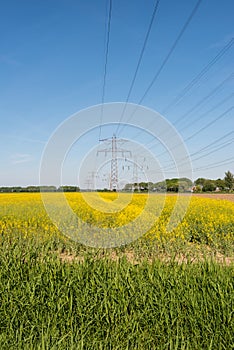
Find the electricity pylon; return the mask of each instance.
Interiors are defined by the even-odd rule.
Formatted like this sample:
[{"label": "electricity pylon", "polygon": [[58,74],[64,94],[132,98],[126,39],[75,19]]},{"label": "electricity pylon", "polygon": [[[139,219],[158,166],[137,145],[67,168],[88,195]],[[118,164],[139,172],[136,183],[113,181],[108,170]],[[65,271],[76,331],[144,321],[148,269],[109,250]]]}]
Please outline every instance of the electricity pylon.
[{"label": "electricity pylon", "polygon": [[92,180],[91,179],[87,179],[85,182],[85,183],[87,186],[87,190],[90,191],[91,189],[92,184]]},{"label": "electricity pylon", "polygon": [[106,143],[107,144],[107,148],[102,149],[97,152],[97,154],[100,153],[105,153],[106,156],[109,153],[111,153],[111,162],[110,183],[110,190],[113,191],[117,191],[118,189],[118,154],[121,153],[123,158],[126,153],[129,153],[130,157],[131,155],[131,151],[118,147],[118,144],[120,144],[127,141],[128,140],[121,139],[117,139],[115,134],[110,138],[99,140]]},{"label": "electricity pylon", "polygon": [[89,171],[89,175],[91,179],[91,183],[92,187],[91,190],[94,191],[95,191],[96,187],[96,185],[95,187],[96,183],[95,179],[99,177],[98,176],[95,171],[91,171],[90,173]]},{"label": "electricity pylon", "polygon": [[[135,191],[140,191],[139,178],[139,171],[142,172],[146,169],[147,170],[149,170],[149,167],[146,162],[146,157],[142,156],[144,157],[138,156],[134,156],[133,173],[133,186],[132,190]],[[143,159],[141,161],[141,163],[139,163],[139,159]]]},{"label": "electricity pylon", "polygon": [[139,192],[139,186],[138,173],[138,169],[137,158],[135,155],[134,159],[133,168],[133,189],[131,190]]}]

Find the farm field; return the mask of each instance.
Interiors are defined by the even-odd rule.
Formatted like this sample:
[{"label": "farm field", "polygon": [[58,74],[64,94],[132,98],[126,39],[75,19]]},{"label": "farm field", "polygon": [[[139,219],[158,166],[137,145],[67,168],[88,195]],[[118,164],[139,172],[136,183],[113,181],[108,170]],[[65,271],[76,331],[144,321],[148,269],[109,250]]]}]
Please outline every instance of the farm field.
[{"label": "farm field", "polygon": [[[67,228],[65,237],[51,221],[43,205],[40,194],[12,194],[0,195],[0,277],[1,281],[0,288],[1,301],[0,306],[0,349],[232,349],[233,343],[234,263],[234,202],[225,199],[221,200],[192,196],[189,201],[187,197],[150,195],[150,206],[143,215],[142,225],[155,217],[155,223],[142,236],[126,245],[109,248],[86,246],[79,242],[79,236],[69,236],[69,230],[73,230],[73,223],[66,222]],[[81,217],[83,221],[96,226],[108,236],[108,230],[120,229],[122,236],[132,233],[124,231],[126,226],[144,210],[147,200],[147,195],[138,195],[102,193],[97,195],[89,194],[84,198],[81,193],[70,193],[65,196],[74,213]],[[59,205],[59,195],[48,193],[47,201],[63,220],[61,212],[66,213]],[[95,209],[90,208],[85,200],[94,205]],[[172,214],[177,202],[177,210]]]},{"label": "farm field", "polygon": [[205,198],[209,198],[221,200],[223,199],[224,200],[228,200],[234,202],[234,194],[217,193],[209,194],[202,193],[200,194],[193,194],[193,196],[201,197]]}]

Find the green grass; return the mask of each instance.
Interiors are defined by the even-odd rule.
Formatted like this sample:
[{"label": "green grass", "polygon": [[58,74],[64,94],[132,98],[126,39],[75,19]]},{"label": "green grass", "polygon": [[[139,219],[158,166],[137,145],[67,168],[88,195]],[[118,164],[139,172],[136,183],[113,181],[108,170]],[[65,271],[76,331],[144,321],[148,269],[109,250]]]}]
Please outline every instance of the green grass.
[{"label": "green grass", "polygon": [[234,266],[228,266],[209,261],[197,263],[178,264],[173,259],[166,263],[159,259],[146,260],[136,264],[129,262],[124,256],[114,262],[105,251],[94,254],[94,251],[86,249],[83,253],[83,262],[62,262],[55,250],[59,247],[64,249],[64,243],[48,242],[46,245],[18,238],[1,238],[0,246],[0,349],[49,349],[107,349],[193,349],[233,349],[234,319],[233,307],[234,303]]}]

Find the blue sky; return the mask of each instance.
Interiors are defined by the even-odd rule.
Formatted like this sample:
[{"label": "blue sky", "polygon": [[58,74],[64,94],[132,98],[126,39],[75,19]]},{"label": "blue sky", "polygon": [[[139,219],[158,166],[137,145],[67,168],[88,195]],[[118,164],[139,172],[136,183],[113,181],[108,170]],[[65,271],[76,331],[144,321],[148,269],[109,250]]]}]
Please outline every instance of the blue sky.
[{"label": "blue sky", "polygon": [[[0,22],[1,39],[0,54],[0,116],[1,120],[0,139],[1,145],[0,186],[9,185],[30,185],[39,183],[39,169],[42,153],[48,139],[53,132],[66,118],[82,109],[101,103],[105,54],[106,25],[108,1],[47,0],[25,1],[1,1]],[[193,178],[204,177],[214,178],[223,177],[226,170],[234,171],[233,144],[233,110],[219,118],[222,114],[233,106],[234,79],[231,75],[234,70],[234,45],[209,70],[175,107],[166,108],[183,89],[218,53],[234,36],[233,14],[234,4],[233,0],[203,0],[195,15],[158,78],[141,104],[162,113],[164,117],[175,126],[185,141],[189,153],[193,154],[192,163],[194,170]],[[112,16],[106,82],[105,102],[125,102],[154,7],[155,1],[131,0],[113,0]],[[150,82],[168,53],[196,2],[192,0],[161,0],[129,102],[138,103]],[[126,127],[119,136],[128,138],[131,131]],[[150,138],[141,135],[138,141],[144,143],[151,142]],[[174,175],[173,171],[166,165],[165,170],[170,178]],[[74,149],[74,159],[80,160]],[[157,144],[152,152],[158,153]],[[214,94],[210,94],[215,88],[220,86]],[[103,128],[104,137],[113,136],[106,134]],[[211,125],[199,132],[207,124]],[[64,181],[73,181],[68,177]],[[197,135],[189,139],[197,131]],[[199,101],[205,101],[199,105]]]}]

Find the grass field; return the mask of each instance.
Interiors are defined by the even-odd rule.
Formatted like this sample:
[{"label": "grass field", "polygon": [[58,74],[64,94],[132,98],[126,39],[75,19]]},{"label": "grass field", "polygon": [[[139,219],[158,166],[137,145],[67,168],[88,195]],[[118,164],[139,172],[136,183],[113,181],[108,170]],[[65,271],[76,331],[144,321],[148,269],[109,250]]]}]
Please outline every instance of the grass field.
[{"label": "grass field", "polygon": [[[167,226],[177,197],[169,196],[165,199],[154,195],[153,200],[157,220],[151,229],[142,237],[126,246],[108,249],[87,247],[62,235],[49,219],[44,208],[39,194],[2,194],[0,205],[0,280],[0,349],[230,349],[234,348],[234,317],[233,313],[234,297],[234,266],[233,262],[234,242],[234,203],[227,200],[217,200],[193,197],[182,221],[168,233]],[[115,228],[125,224],[138,215],[145,203],[144,196],[138,195],[132,199],[127,207],[117,212],[111,211],[106,216],[99,210],[89,209],[82,198],[81,194],[67,194],[67,199],[75,213],[80,214],[83,220],[88,220],[101,228]],[[113,203],[115,207],[116,194],[103,194],[104,203]],[[121,195],[115,209],[122,208],[122,203],[128,199],[125,195]]]}]

